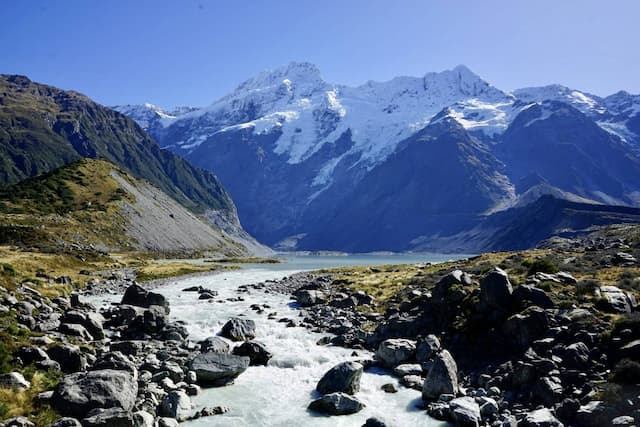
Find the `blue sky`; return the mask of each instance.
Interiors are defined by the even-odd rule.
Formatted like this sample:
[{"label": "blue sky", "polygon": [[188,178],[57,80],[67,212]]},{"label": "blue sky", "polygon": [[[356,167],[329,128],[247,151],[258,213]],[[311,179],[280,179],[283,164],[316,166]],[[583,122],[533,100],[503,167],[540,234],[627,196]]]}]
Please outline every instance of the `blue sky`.
[{"label": "blue sky", "polygon": [[316,63],[327,81],[355,85],[370,80],[386,80],[398,75],[419,75],[464,64],[502,90],[556,82],[604,96],[620,89],[640,93],[640,24],[640,0],[545,0],[518,1],[508,0],[459,1],[397,0],[260,0],[242,1],[182,0],[178,1],[124,0],[95,1],[71,0],[8,0],[0,2],[0,47],[0,73],[23,73],[34,80],[82,92],[107,105],[150,101],[161,106],[209,104],[254,74],[296,60]]}]

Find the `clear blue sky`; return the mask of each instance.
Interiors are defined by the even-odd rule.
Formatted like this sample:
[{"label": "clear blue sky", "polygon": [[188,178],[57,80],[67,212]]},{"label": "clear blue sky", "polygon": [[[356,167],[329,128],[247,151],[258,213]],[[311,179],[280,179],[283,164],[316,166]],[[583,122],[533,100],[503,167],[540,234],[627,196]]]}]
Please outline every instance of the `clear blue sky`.
[{"label": "clear blue sky", "polygon": [[556,82],[604,96],[620,89],[640,93],[640,0],[500,0],[437,1],[421,0],[265,0],[239,1],[187,0],[165,1],[135,0],[1,0],[0,5],[0,73],[20,73],[38,81],[85,93],[105,105],[150,102],[163,106],[208,104],[257,72],[298,60],[316,63],[327,81],[354,85],[370,80],[386,80],[398,75],[419,75],[464,64],[494,85],[505,90]]}]

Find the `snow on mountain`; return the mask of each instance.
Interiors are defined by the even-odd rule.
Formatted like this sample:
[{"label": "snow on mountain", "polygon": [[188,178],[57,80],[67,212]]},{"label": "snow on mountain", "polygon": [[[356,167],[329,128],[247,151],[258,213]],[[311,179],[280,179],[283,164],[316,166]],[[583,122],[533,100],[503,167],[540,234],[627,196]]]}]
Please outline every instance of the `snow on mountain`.
[{"label": "snow on mountain", "polygon": [[314,180],[314,185],[325,185],[330,181],[333,170],[343,157],[356,154],[358,164],[369,169],[380,163],[396,150],[397,145],[424,127],[440,113],[453,118],[466,129],[487,143],[495,143],[517,115],[529,106],[547,101],[565,102],[592,118],[604,129],[627,142],[639,137],[627,125],[628,118],[640,111],[640,97],[623,92],[604,98],[559,85],[525,88],[506,93],[494,87],[462,65],[446,71],[428,73],[422,77],[399,77],[383,82],[371,81],[356,87],[333,84],[325,81],[316,65],[305,62],[293,62],[274,70],[264,71],[240,84],[234,91],[204,108],[166,111],[147,103],[143,106],[119,106],[114,108],[131,117],[161,140],[160,133],[177,128],[177,137],[172,136],[170,144],[175,149],[191,152],[215,135],[249,129],[256,135],[278,134],[273,153],[285,156],[289,164],[298,164],[312,156],[326,144],[337,140],[348,131],[354,144],[349,151],[327,161],[320,169]]},{"label": "snow on mountain", "polygon": [[596,96],[560,85],[548,85],[548,86],[524,88],[515,90],[512,94],[520,100],[526,103],[549,101],[558,101],[568,103],[580,111],[590,116],[603,113],[607,110],[602,99]]},{"label": "snow on mountain", "polygon": [[318,69],[312,64],[294,62],[284,67],[264,72],[240,85],[234,92],[220,99],[210,106],[181,116],[162,120],[164,127],[188,120],[189,136],[176,144],[187,150],[192,149],[218,133],[250,128],[256,133],[281,132],[274,152],[288,156],[288,161],[293,164],[303,161],[316,152],[327,142],[335,141],[347,130],[351,131],[354,146],[348,154],[359,153],[361,162],[368,167],[377,164],[394,151],[397,144],[428,124],[429,120],[444,108],[457,103],[460,121],[465,127],[485,131],[489,134],[499,133],[507,126],[505,110],[513,103],[513,97],[492,86],[463,66],[437,73],[429,73],[422,77],[398,77],[386,82],[369,82],[357,87],[330,84],[323,80]]},{"label": "snow on mountain", "polygon": [[185,106],[177,107],[171,110],[165,110],[150,103],[146,103],[141,105],[131,104],[112,106],[111,109],[115,110],[133,119],[145,130],[149,130],[155,123],[165,120],[167,123],[183,115],[199,109],[192,107]]}]

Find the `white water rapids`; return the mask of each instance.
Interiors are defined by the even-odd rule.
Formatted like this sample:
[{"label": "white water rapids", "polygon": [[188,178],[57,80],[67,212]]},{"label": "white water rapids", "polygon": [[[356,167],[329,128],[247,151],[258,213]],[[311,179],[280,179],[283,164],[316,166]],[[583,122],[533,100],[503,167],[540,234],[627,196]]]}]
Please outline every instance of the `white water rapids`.
[{"label": "white water rapids", "polygon": [[[346,416],[321,416],[308,411],[307,405],[318,396],[314,387],[325,372],[342,361],[359,359],[351,356],[353,350],[331,346],[320,346],[315,343],[325,335],[314,333],[302,327],[287,328],[284,323],[267,319],[267,313],[277,312],[276,320],[285,317],[299,320],[299,312],[285,295],[252,290],[249,294],[236,292],[238,286],[282,278],[296,272],[332,266],[437,261],[448,260],[451,256],[407,256],[332,257],[301,257],[282,264],[268,264],[209,275],[175,280],[154,290],[166,296],[170,300],[172,320],[184,320],[190,333],[189,339],[197,341],[217,334],[228,318],[240,316],[256,321],[257,339],[274,355],[267,366],[250,367],[236,379],[234,384],[223,387],[206,389],[193,400],[197,407],[228,406],[231,410],[226,414],[203,418],[182,424],[187,427],[206,426],[360,426],[370,417],[376,417],[386,422],[388,426],[438,426],[447,425],[429,417],[425,411],[415,408],[420,401],[421,392],[400,386],[397,379],[384,371],[367,371],[362,375],[360,391],[355,396],[367,405],[360,413]],[[196,285],[215,290],[220,294],[211,302],[198,300],[198,293],[182,292],[184,288]],[[399,391],[393,394],[386,393],[379,388],[386,383],[395,383]],[[248,307],[255,303],[269,305],[264,314],[258,314]],[[217,301],[242,296],[244,301],[221,303]],[[120,296],[103,296],[102,301],[119,300]],[[357,350],[359,357],[370,356],[369,352]]]}]

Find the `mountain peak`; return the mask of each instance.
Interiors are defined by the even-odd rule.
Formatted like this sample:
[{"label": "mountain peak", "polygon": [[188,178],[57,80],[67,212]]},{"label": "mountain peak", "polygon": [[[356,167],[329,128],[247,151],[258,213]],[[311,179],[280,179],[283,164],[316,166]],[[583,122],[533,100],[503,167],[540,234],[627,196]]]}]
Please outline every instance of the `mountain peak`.
[{"label": "mountain peak", "polygon": [[452,69],[439,72],[428,72],[423,78],[424,86],[425,90],[434,90],[438,92],[458,93],[465,96],[474,97],[482,96],[497,97],[505,97],[504,93],[491,85],[464,65],[458,65]]},{"label": "mountain peak", "polygon": [[286,65],[270,70],[263,71],[256,76],[247,80],[238,86],[235,92],[246,92],[265,89],[282,86],[290,87],[291,85],[298,86],[316,85],[324,82],[317,66],[308,62],[297,62],[293,61]]}]

